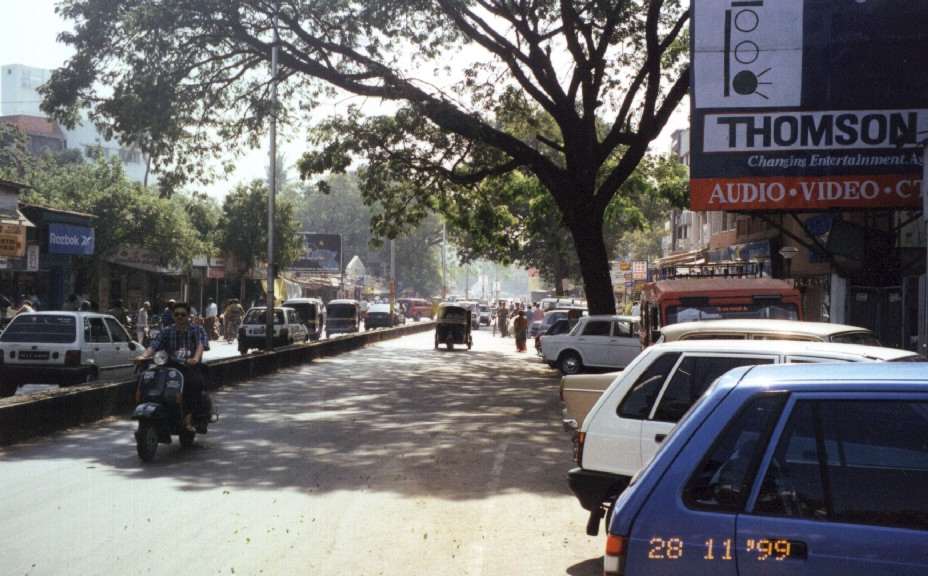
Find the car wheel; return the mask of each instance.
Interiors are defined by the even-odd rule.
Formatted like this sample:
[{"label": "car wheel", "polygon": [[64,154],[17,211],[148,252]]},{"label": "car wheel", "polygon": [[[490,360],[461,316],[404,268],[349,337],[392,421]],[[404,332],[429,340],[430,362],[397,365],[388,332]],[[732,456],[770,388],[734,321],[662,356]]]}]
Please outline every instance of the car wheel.
[{"label": "car wheel", "polygon": [[188,448],[193,447],[196,435],[196,432],[192,432],[182,431],[179,436],[180,445],[184,448]]},{"label": "car wheel", "polygon": [[18,384],[14,382],[3,382],[0,386],[0,398],[5,397],[13,396],[17,392]]},{"label": "car wheel", "polygon": [[565,375],[571,375],[580,373],[583,367],[581,357],[575,352],[570,351],[562,354],[558,364],[561,372]]},{"label": "car wheel", "polygon": [[238,349],[241,355],[246,355],[248,352],[248,348],[240,345]]},{"label": "car wheel", "polygon": [[139,427],[136,433],[137,449],[137,453],[140,459],[145,462],[149,462],[153,460],[156,454],[159,443],[158,434],[154,426],[150,424],[140,422]]}]

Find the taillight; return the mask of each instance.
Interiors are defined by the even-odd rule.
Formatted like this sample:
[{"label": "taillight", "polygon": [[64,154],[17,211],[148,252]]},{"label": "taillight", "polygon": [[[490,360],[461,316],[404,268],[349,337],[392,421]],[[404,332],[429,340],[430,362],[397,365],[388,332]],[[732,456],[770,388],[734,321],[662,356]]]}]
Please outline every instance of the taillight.
[{"label": "taillight", "polygon": [[575,459],[579,467],[582,467],[582,461],[583,449],[585,440],[586,432],[577,432],[575,439]]},{"label": "taillight", "polygon": [[65,357],[64,362],[65,366],[80,366],[81,362],[81,350],[70,350],[65,352]]},{"label": "taillight", "polygon": [[603,572],[604,576],[618,576],[624,574],[624,567],[627,548],[627,537],[608,534],[607,536],[605,556],[603,562]]}]

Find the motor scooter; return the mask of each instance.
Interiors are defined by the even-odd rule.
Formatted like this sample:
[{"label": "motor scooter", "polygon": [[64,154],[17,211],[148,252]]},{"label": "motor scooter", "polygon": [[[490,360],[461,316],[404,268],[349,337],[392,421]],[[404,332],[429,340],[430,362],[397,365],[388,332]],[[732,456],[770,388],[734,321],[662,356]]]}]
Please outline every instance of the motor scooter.
[{"label": "motor scooter", "polygon": [[194,431],[189,432],[184,429],[183,398],[184,377],[181,367],[183,362],[183,358],[170,358],[166,351],[158,351],[146,364],[140,365],[136,391],[136,406],[132,418],[138,421],[138,427],[135,433],[138,457],[146,463],[154,459],[159,443],[171,444],[173,435],[178,436],[181,446],[185,448],[192,446],[197,433],[206,434],[208,430],[208,424],[218,422],[218,414],[213,411],[211,400],[204,385],[201,410],[193,415]]}]

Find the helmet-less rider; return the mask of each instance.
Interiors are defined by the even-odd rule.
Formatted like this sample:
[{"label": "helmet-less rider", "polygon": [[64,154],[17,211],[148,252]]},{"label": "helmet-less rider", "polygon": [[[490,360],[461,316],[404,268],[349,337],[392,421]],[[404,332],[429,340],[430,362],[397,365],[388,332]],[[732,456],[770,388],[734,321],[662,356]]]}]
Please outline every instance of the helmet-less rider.
[{"label": "helmet-less rider", "polygon": [[172,358],[182,362],[181,370],[184,377],[183,399],[184,409],[184,427],[189,433],[195,430],[192,424],[192,415],[202,409],[202,393],[204,384],[203,373],[200,365],[204,351],[208,348],[208,336],[202,327],[190,323],[190,306],[183,302],[178,302],[173,305],[173,315],[174,323],[164,328],[145,351],[136,361],[141,362],[154,356],[156,352],[163,350]]}]

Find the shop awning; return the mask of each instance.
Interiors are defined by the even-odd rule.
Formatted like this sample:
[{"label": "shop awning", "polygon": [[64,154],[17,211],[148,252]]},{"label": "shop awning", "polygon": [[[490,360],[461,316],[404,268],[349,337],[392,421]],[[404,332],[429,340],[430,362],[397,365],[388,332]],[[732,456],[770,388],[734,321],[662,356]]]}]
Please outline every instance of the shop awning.
[{"label": "shop awning", "polygon": [[0,226],[13,226],[34,227],[36,226],[17,209],[15,217],[0,217]]}]

